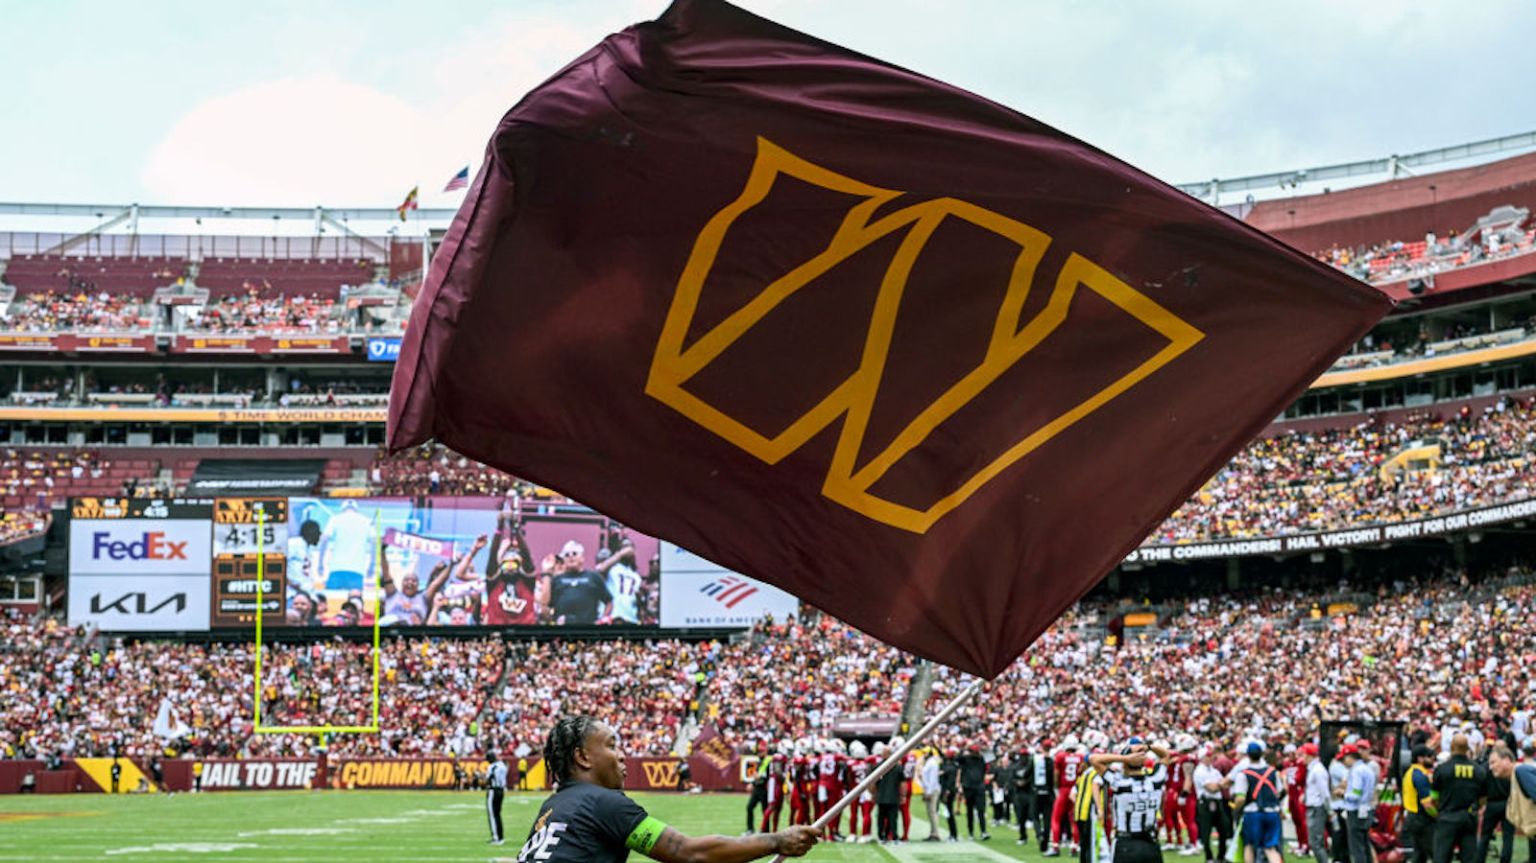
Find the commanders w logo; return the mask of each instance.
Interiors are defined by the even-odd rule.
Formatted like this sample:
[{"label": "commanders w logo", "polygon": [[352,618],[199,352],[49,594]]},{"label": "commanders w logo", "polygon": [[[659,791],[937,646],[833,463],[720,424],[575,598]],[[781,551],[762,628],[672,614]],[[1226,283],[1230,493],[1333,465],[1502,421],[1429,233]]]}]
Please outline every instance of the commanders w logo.
[{"label": "commanders w logo", "polygon": [[659,761],[646,761],[642,762],[648,788],[671,788],[676,787],[678,780],[678,770],[676,762],[663,760]]},{"label": "commanders w logo", "polygon": [[[1040,230],[966,201],[943,196],[898,208],[892,205],[904,192],[872,186],[807,161],[760,137],[756,159],[741,195],[714,215],[700,232],[680,278],[653,357],[646,392],[732,444],[770,464],[776,464],[840,419],[841,426],[821,490],[825,497],[877,521],[921,534],[1014,463],[1179,356],[1203,338],[1203,333],[1090,260],[1072,252],[1061,265],[1042,310],[1026,322],[1022,312],[1051,237]],[[1017,430],[1018,437],[999,455],[965,452],[964,467],[945,467],[947,488],[937,500],[918,505],[898,503],[871,490],[895,466],[1061,327],[1080,287],[1094,293],[1154,332],[1164,342],[1135,366],[1038,427]],[[781,430],[765,432],[687,389],[689,383],[797,292],[874,243],[892,235],[902,236],[880,282],[865,332],[847,335],[864,343],[856,370],[841,380],[832,380],[813,405]],[[948,219],[991,234],[1018,249],[990,334],[976,334],[986,345],[981,361],[916,413],[880,452],[864,453],[865,440],[882,383],[908,278],[930,239]],[[689,341],[705,286],[734,225],[767,199],[781,173],[802,187],[806,184],[855,199],[824,249],[764,286],[754,296]],[[717,280],[753,268],[750,262],[724,260]]]}]

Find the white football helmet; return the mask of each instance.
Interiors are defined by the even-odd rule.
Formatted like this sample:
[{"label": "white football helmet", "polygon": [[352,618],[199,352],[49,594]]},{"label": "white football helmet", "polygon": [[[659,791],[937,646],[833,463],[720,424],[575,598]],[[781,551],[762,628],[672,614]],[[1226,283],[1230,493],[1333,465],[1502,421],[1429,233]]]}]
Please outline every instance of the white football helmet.
[{"label": "white football helmet", "polygon": [[862,759],[868,756],[868,751],[864,743],[856,740],[848,747],[848,754],[855,759]]}]

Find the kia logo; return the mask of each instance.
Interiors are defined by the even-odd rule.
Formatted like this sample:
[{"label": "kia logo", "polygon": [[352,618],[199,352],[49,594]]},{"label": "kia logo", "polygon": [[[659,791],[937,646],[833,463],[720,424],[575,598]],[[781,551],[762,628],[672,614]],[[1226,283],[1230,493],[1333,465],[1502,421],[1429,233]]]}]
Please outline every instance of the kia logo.
[{"label": "kia logo", "polygon": [[186,593],[176,593],[154,606],[149,606],[147,593],[135,592],[121,595],[114,602],[104,603],[102,594],[98,593],[93,596],[90,603],[91,613],[98,615],[112,610],[124,615],[135,614],[151,614],[156,613],[174,603],[176,613],[184,612],[188,604]]}]

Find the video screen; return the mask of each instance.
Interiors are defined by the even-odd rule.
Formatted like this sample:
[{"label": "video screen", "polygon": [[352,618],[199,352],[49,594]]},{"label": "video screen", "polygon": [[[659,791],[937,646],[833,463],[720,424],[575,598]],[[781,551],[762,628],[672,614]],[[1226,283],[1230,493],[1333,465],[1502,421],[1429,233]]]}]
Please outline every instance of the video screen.
[{"label": "video screen", "polygon": [[487,497],[455,497],[368,499],[293,497],[287,500],[286,518],[280,562],[268,551],[263,562],[270,571],[262,589],[279,586],[275,574],[281,569],[282,619],[275,620],[271,603],[262,623],[295,626],[372,626],[376,616],[380,626],[655,626],[659,619],[659,542],[589,510],[550,506],[525,507],[521,500]]}]

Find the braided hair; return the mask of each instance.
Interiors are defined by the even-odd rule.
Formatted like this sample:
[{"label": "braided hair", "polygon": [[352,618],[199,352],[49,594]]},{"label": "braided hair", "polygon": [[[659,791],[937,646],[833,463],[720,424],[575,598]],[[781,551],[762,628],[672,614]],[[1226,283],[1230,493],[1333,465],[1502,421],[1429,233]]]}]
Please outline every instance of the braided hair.
[{"label": "braided hair", "polygon": [[569,781],[574,764],[574,750],[584,745],[586,739],[597,723],[596,719],[587,715],[578,715],[559,719],[549,733],[543,752],[544,759],[547,769],[557,785],[562,785]]}]

